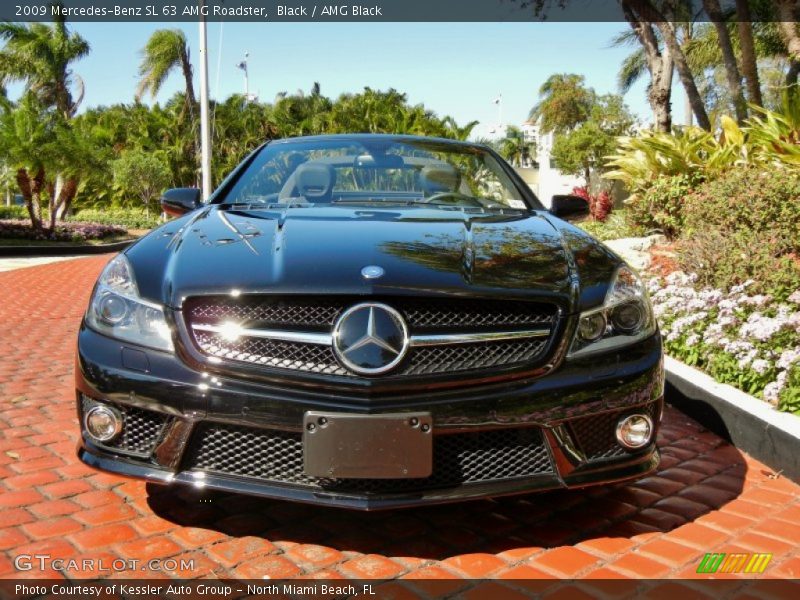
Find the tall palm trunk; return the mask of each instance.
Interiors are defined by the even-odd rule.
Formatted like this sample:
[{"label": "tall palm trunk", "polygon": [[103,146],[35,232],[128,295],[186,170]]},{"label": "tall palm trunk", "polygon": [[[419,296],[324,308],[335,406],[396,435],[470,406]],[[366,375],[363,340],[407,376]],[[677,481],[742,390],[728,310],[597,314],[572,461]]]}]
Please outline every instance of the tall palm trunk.
[{"label": "tall palm trunk", "polygon": [[45,173],[43,168],[39,168],[34,177],[31,177],[26,169],[21,168],[16,171],[16,181],[22,195],[31,223],[32,228],[37,232],[42,230],[41,203],[41,194],[44,184]]},{"label": "tall palm trunk", "polygon": [[71,207],[72,202],[77,194],[79,182],[77,178],[73,177],[68,177],[64,183],[61,192],[56,213],[57,213],[57,218],[61,221],[65,221],[68,213]]},{"label": "tall palm trunk", "polygon": [[703,5],[715,28],[723,59],[728,85],[732,94],[737,122],[742,125],[747,116],[747,109],[741,86],[741,75],[739,71],[729,32],[723,16],[719,0],[703,0]]},{"label": "tall palm trunk", "polygon": [[181,58],[181,67],[185,81],[186,95],[187,101],[193,106],[195,105],[196,101],[193,85],[193,77],[190,59],[187,50]]},{"label": "tall palm trunk", "polygon": [[795,10],[795,4],[794,0],[777,0],[779,23],[781,34],[787,46],[790,57],[800,61],[800,35],[798,35]]},{"label": "tall palm trunk", "polygon": [[777,0],[778,16],[779,20],[778,24],[780,33],[787,47],[790,64],[790,68],[788,73],[786,82],[788,86],[794,86],[797,82],[798,72],[800,69],[800,35],[798,34],[795,9],[795,2],[792,0]]},{"label": "tall palm trunk", "polygon": [[661,33],[666,45],[670,49],[679,78],[688,96],[696,119],[699,126],[709,132],[712,127],[701,96],[695,82],[693,75],[675,34],[674,23],[664,20],[655,23]]},{"label": "tall palm trunk", "polygon": [[648,101],[653,112],[654,126],[657,131],[669,133],[672,125],[671,102],[671,94],[674,65],[670,48],[666,47],[661,50],[652,23],[648,18],[647,6],[638,0],[621,0],[621,6],[626,19],[635,33],[644,50],[647,66],[651,79],[648,89]]},{"label": "tall palm trunk", "polygon": [[752,27],[752,19],[748,0],[736,0],[737,25],[741,52],[741,60],[742,72],[746,82],[748,99],[750,103],[763,107],[757,63]]},{"label": "tall palm trunk", "polygon": [[58,202],[62,192],[64,183],[64,179],[63,175],[59,173],[56,177],[54,185],[49,186],[49,194],[48,207],[49,223],[48,225],[49,231],[54,232],[57,215]]},{"label": "tall palm trunk", "polygon": [[[688,95],[684,92],[682,96],[684,107],[684,125],[688,127],[692,126],[694,121],[691,103]],[[685,54],[688,47],[693,37],[693,23],[686,23],[683,30],[684,33],[683,38],[683,43],[682,48]]]}]

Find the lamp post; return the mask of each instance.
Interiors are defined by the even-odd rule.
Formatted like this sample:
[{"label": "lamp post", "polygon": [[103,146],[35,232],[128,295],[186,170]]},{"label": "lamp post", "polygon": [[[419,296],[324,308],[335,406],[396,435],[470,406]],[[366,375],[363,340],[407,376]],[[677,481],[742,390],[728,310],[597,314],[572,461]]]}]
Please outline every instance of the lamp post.
[{"label": "lamp post", "polygon": [[236,66],[243,71],[244,75],[244,95],[245,103],[250,102],[249,85],[248,68],[248,64],[249,52],[245,52],[245,57],[243,61],[239,62]]},{"label": "lamp post", "polygon": [[494,99],[493,99],[492,103],[498,106],[498,119],[497,126],[492,128],[489,132],[491,134],[498,132],[502,134],[503,130],[502,117],[502,93],[501,93]]}]

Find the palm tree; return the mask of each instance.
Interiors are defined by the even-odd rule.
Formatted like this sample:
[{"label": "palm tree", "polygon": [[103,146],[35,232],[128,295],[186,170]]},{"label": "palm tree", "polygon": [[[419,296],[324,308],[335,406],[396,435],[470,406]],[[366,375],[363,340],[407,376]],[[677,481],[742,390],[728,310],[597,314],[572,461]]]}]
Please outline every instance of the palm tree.
[{"label": "palm tree", "polygon": [[506,137],[501,141],[500,152],[504,158],[510,162],[513,166],[522,167],[529,163],[533,160],[532,153],[535,154],[535,145],[525,141],[523,133],[519,128],[513,126],[509,126],[506,131]]},{"label": "palm tree", "polygon": [[91,47],[79,34],[69,31],[63,18],[59,18],[51,24],[0,22],[0,38],[6,42],[0,53],[0,87],[14,81],[24,82],[26,90],[33,92],[43,105],[56,107],[67,120],[74,115],[83,97],[84,87],[81,78],[72,71],[70,65],[88,54]]},{"label": "palm tree", "polygon": [[590,113],[594,98],[594,91],[590,88],[585,87],[585,79],[582,75],[572,74],[552,74],[542,85],[539,90],[540,101],[531,109],[529,116],[531,120],[540,121],[542,133],[547,133],[552,131],[558,133],[570,130],[587,119]]},{"label": "palm tree", "polygon": [[741,52],[741,61],[742,71],[745,78],[750,103],[762,106],[763,102],[760,86],[751,15],[749,0],[736,0],[736,10],[738,35]]},{"label": "palm tree", "polygon": [[472,131],[480,122],[475,120],[469,122],[462,127],[458,125],[454,118],[450,116],[446,116],[442,121],[448,136],[458,140],[464,141],[468,138]]},{"label": "palm tree", "polygon": [[[53,24],[37,23],[28,24],[4,22],[0,24],[0,38],[6,42],[0,53],[0,87],[11,81],[24,81],[26,92],[33,95],[39,104],[39,111],[51,106],[55,107],[63,120],[60,131],[69,127],[68,121],[74,116],[82,100],[84,91],[83,81],[71,70],[71,64],[87,55],[90,50],[89,44],[78,34],[69,30],[63,17],[57,17]],[[17,179],[29,210],[32,226],[36,229],[41,229],[41,212],[39,196],[45,185],[45,162],[42,158],[36,164],[20,168]],[[64,182],[63,173],[59,171],[54,188],[58,197],[50,199],[62,206],[70,201],[69,194],[78,187],[77,176],[70,177]],[[20,104],[20,111],[31,115],[34,109],[31,98]],[[39,130],[40,134],[56,135],[55,130]],[[42,139],[43,144],[50,141]]]},{"label": "palm tree", "polygon": [[732,97],[737,120],[739,124],[743,123],[747,116],[747,109],[741,86],[741,77],[728,28],[719,0],[703,0],[703,6],[710,19],[717,34],[717,39],[722,56],[728,84]]},{"label": "palm tree", "polygon": [[30,218],[33,230],[42,231],[42,194],[46,188],[45,174],[60,149],[56,141],[57,116],[52,109],[44,108],[32,91],[28,91],[16,106],[5,100],[0,107],[0,161],[15,171],[15,178]]},{"label": "palm tree", "polygon": [[142,58],[139,68],[139,82],[136,93],[136,99],[140,100],[147,92],[154,98],[171,72],[180,67],[185,83],[185,102],[191,112],[196,102],[193,85],[193,75],[188,44],[184,32],[179,29],[159,29],[152,34],[142,52]]}]

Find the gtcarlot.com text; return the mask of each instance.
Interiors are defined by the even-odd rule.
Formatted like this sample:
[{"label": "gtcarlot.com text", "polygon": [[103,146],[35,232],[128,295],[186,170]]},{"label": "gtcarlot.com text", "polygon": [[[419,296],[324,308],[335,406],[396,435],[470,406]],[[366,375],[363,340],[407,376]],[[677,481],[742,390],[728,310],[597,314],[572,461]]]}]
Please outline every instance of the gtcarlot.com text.
[{"label": "gtcarlot.com text", "polygon": [[133,559],[126,559],[88,558],[74,559],[54,558],[47,554],[22,554],[14,557],[14,566],[19,571],[29,571],[35,569],[43,571],[49,569],[60,571],[95,572],[116,572],[137,570],[146,571],[190,571],[194,569],[194,559],[151,559],[147,560]]}]

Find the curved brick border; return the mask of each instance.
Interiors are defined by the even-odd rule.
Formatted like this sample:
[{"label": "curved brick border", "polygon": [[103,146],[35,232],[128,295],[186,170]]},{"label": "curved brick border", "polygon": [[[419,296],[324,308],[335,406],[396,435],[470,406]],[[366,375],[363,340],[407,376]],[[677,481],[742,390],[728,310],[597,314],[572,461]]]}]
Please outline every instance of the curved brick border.
[{"label": "curved brick border", "polygon": [[[153,486],[91,471],[74,458],[78,433],[72,372],[77,329],[94,280],[110,256],[72,260],[0,273],[0,290],[13,290],[0,303],[0,441],[0,578],[15,577],[13,557],[23,553],[63,558],[191,558],[196,562],[193,571],[158,573],[137,571],[120,573],[121,578],[148,575],[204,577],[285,578],[293,576],[395,578],[393,597],[457,595],[466,586],[461,577],[514,578],[496,596],[509,597],[526,590],[519,580],[527,578],[588,577],[703,577],[695,572],[705,552],[773,552],[765,577],[800,578],[800,488],[673,408],[667,407],[658,439],[663,459],[658,472],[631,483],[399,511],[361,513],[232,495]],[[109,573],[39,571],[37,566],[27,577],[107,577]],[[553,581],[555,597],[567,597],[563,582]],[[669,598],[692,589],[672,589]]]},{"label": "curved brick border", "polygon": [[705,426],[733,442],[736,447],[748,453],[794,481],[800,481],[800,417],[777,411],[768,404],[734,387],[717,382],[710,376],[671,357],[666,357],[665,366],[668,383],[674,386],[681,394],[674,395],[676,406],[699,421]]}]

